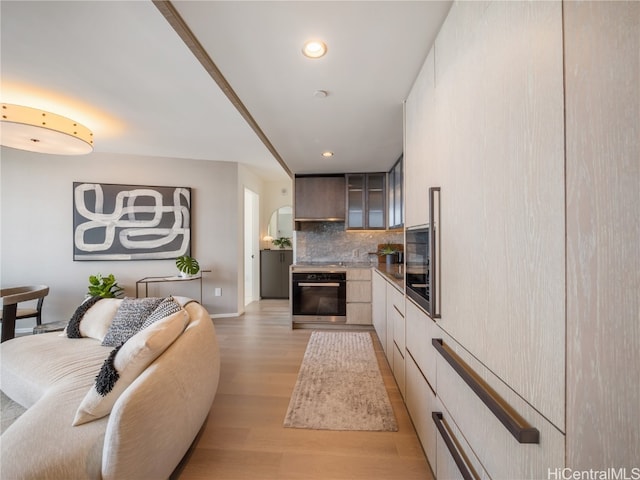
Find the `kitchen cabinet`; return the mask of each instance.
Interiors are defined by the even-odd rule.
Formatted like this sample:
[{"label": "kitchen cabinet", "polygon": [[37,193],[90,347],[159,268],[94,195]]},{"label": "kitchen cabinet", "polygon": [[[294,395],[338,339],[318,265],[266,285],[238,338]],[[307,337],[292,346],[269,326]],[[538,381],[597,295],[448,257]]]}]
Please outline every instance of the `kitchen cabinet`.
[{"label": "kitchen cabinet", "polygon": [[386,335],[386,289],[387,281],[379,271],[374,270],[372,276],[372,320],[374,327],[384,351],[387,352]]},{"label": "kitchen cabinet", "polygon": [[387,217],[387,228],[392,229],[400,228],[404,225],[403,202],[403,156],[401,155],[388,174],[387,189],[387,208],[388,212]]},{"label": "kitchen cabinet", "polygon": [[345,221],[345,177],[342,173],[338,175],[296,175],[294,183],[294,221]]},{"label": "kitchen cabinet", "polygon": [[386,173],[364,173],[362,174],[346,174],[347,220],[346,228],[351,230],[386,229]]},{"label": "kitchen cabinet", "polygon": [[[432,448],[434,423],[427,429],[423,404],[431,400],[479,478],[546,478],[564,471],[605,471],[613,465],[629,472],[640,457],[637,426],[640,386],[634,366],[640,363],[636,294],[640,261],[637,214],[640,148],[638,130],[639,41],[640,5],[636,2],[454,2],[436,39],[437,57],[432,48],[411,90],[405,107],[405,227],[427,224],[428,187],[441,186],[440,260],[441,318],[427,324],[412,303],[406,302],[406,403],[428,459],[438,478],[461,477],[439,433]],[[441,351],[426,344],[437,337],[469,368],[465,370],[492,390],[539,433],[539,444],[520,444]]]},{"label": "kitchen cabinet", "polygon": [[372,293],[371,268],[348,268],[346,274],[347,281],[346,290],[346,324],[372,325]]},{"label": "kitchen cabinet", "polygon": [[[492,2],[483,4],[454,3],[437,39],[438,55],[431,51],[407,101],[407,144],[405,150],[407,189],[406,215],[409,222],[427,223],[428,187],[441,187],[439,243],[440,247],[439,280],[442,318],[437,320],[438,325],[563,431],[565,422],[564,381],[565,316],[564,133],[562,30],[562,3],[545,2]],[[517,88],[533,78],[535,85],[529,89]],[[489,58],[480,53],[489,45],[493,46]],[[479,79],[468,89],[467,78]],[[476,62],[468,59],[484,57],[486,61]]]},{"label": "kitchen cabinet", "polygon": [[[401,394],[404,399],[405,393],[405,318],[404,293],[399,290],[393,283],[387,281],[386,295],[387,317],[387,322],[392,325],[392,329],[388,330],[388,334],[392,332],[392,340],[389,346],[393,351],[393,358],[392,369]],[[388,344],[390,339],[387,339]]]},{"label": "kitchen cabinet", "polygon": [[260,292],[261,298],[289,298],[289,267],[293,262],[293,250],[261,250],[260,255]]}]

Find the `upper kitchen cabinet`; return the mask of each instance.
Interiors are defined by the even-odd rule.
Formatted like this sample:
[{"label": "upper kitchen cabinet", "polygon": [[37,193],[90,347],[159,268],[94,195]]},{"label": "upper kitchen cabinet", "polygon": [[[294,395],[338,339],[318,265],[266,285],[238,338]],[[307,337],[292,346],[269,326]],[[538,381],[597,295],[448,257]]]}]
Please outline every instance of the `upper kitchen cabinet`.
[{"label": "upper kitchen cabinet", "polygon": [[347,218],[347,229],[358,229],[362,230],[373,229],[386,229],[386,205],[385,201],[386,195],[386,173],[364,173],[362,174],[347,174],[346,179],[347,209],[348,213]]},{"label": "upper kitchen cabinet", "polygon": [[388,192],[387,196],[388,216],[387,224],[389,229],[400,228],[404,225],[403,206],[403,156],[401,155],[388,174]]},{"label": "upper kitchen cabinet", "polygon": [[294,216],[295,221],[345,221],[345,177],[342,173],[337,175],[304,175],[296,176],[294,184],[295,194]]}]

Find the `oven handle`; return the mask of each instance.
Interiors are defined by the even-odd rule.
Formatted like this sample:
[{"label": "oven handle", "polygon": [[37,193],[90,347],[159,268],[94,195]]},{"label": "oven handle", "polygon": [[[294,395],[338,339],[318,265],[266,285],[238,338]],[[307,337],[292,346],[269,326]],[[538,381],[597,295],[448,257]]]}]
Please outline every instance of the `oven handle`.
[{"label": "oven handle", "polygon": [[334,283],[325,283],[319,282],[311,283],[299,282],[295,282],[295,285],[301,287],[338,287],[342,284],[336,282]]}]

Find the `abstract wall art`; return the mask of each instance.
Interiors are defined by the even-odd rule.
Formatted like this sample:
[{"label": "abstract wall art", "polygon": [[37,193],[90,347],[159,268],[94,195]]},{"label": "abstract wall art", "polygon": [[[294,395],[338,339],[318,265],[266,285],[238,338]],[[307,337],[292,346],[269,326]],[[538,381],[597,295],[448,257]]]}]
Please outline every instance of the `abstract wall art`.
[{"label": "abstract wall art", "polygon": [[187,187],[163,187],[73,182],[73,222],[74,260],[136,260],[169,259],[190,254],[191,226],[190,218],[191,200],[191,189]]}]

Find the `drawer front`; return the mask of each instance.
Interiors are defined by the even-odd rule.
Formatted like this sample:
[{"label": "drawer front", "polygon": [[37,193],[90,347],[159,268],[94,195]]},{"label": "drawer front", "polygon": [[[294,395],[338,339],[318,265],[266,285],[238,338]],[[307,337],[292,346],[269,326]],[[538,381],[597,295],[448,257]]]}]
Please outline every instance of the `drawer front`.
[{"label": "drawer front", "polygon": [[347,281],[351,280],[362,281],[371,281],[371,268],[351,268],[346,270],[346,274]]},{"label": "drawer front", "polygon": [[404,303],[404,297],[402,293],[390,284],[387,284],[387,291],[386,295],[387,299],[387,322],[393,322],[393,339],[402,353],[405,349],[405,334]]},{"label": "drawer front", "polygon": [[404,400],[405,397],[405,360],[404,356],[398,348],[397,345],[394,345],[394,352],[393,371],[396,382]]},{"label": "drawer front", "polygon": [[564,460],[564,435],[538,413],[528,404],[447,335],[443,333],[442,339],[447,348],[465,363],[475,377],[479,378],[502,399],[500,403],[506,404],[531,426],[539,431],[539,443],[519,443],[505,426],[442,355],[437,351],[437,393],[452,422],[457,426],[475,454],[479,458],[487,472],[493,478],[547,478],[548,468],[562,467]]},{"label": "drawer front", "polygon": [[393,307],[393,311],[389,313],[391,313],[392,317],[388,319],[394,322],[394,341],[397,346],[404,356],[405,344],[405,317]]},{"label": "drawer front", "polygon": [[408,352],[405,359],[405,377],[406,381],[405,390],[405,401],[407,408],[428,461],[433,471],[436,472],[436,453],[437,431],[434,426],[431,415],[432,411],[440,411],[441,407],[439,401],[423,376],[414,360]]},{"label": "drawer front", "polygon": [[372,301],[372,289],[370,281],[347,281],[346,294],[346,302],[363,302],[367,303]]},{"label": "drawer front", "polygon": [[372,323],[372,308],[370,303],[348,303],[346,306],[346,324],[371,325]]},{"label": "drawer front", "polygon": [[469,478],[488,480],[489,476],[455,424],[445,408],[440,411],[433,411],[431,417],[432,425],[436,433],[437,438],[436,443],[437,461],[436,477],[439,479],[458,479],[462,480]]},{"label": "drawer front", "polygon": [[402,315],[406,314],[405,313],[405,298],[403,293],[399,290],[392,284],[388,282],[387,289],[387,302],[394,306],[397,311]]},{"label": "drawer front", "polygon": [[406,306],[406,349],[410,352],[418,366],[430,384],[432,389],[437,392],[436,375],[436,360],[437,353],[431,343],[431,338],[439,338],[441,335],[441,328],[422,310],[411,301],[407,299]]}]

